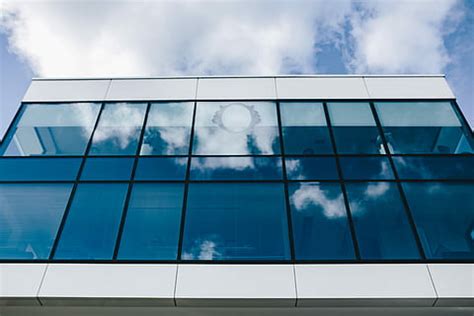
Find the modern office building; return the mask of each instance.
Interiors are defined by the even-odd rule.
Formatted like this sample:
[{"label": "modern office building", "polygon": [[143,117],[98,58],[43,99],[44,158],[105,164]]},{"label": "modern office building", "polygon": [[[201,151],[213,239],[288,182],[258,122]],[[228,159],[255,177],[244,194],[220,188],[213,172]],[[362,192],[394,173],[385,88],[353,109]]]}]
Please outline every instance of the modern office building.
[{"label": "modern office building", "polygon": [[474,137],[443,75],[388,76],[346,76],[204,77],[159,78],[34,79],[0,146],[0,315],[348,315],[473,315],[474,307]]}]

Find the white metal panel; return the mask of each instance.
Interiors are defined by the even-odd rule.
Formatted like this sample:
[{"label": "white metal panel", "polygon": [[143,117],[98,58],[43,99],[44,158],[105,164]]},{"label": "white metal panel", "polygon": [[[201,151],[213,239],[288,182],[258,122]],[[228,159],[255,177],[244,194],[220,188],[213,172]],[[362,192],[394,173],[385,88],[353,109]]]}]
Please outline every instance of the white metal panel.
[{"label": "white metal panel", "polygon": [[372,264],[352,264],[348,265],[295,265],[298,299],[298,306],[428,306],[432,306],[436,298],[436,294],[433,287],[426,265],[416,265],[398,264],[394,265]]},{"label": "white metal panel", "polygon": [[33,80],[30,85],[23,100],[24,102],[71,101],[100,101],[104,100],[110,81],[111,80]]},{"label": "white metal panel", "polygon": [[0,306],[11,305],[39,305],[39,302],[36,297],[47,266],[46,264],[0,264]]},{"label": "white metal panel", "polygon": [[177,306],[295,306],[296,296],[293,266],[289,265],[193,265],[179,265],[175,297]]},{"label": "white metal panel", "polygon": [[429,264],[429,268],[438,297],[436,304],[436,306],[463,306],[474,307],[474,264]]},{"label": "white metal panel", "polygon": [[234,100],[249,99],[276,99],[276,95],[274,78],[207,78],[203,79],[199,79],[197,95],[197,99],[230,99]]},{"label": "white metal panel", "polygon": [[177,265],[131,264],[50,264],[39,292],[39,299],[45,305],[92,305],[169,306],[174,306],[174,294]]},{"label": "white metal panel", "polygon": [[455,98],[444,77],[438,77],[364,77],[370,98],[379,99],[450,99]]},{"label": "white metal panel", "polygon": [[316,78],[292,77],[286,78],[276,78],[276,83],[278,98],[283,99],[368,99],[369,97],[362,77],[320,77]]},{"label": "white metal panel", "polygon": [[194,100],[196,95],[197,79],[188,78],[188,79],[177,79],[113,79],[107,95],[106,100],[112,100],[116,101],[125,100]]}]

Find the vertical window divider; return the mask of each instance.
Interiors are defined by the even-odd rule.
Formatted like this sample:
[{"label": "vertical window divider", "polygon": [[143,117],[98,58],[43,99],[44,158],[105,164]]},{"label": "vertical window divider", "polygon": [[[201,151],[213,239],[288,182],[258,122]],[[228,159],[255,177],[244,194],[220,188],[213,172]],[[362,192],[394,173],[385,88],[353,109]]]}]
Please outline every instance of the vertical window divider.
[{"label": "vertical window divider", "polygon": [[375,107],[374,102],[370,102],[370,107],[376,123],[378,129],[381,136],[386,155],[388,159],[392,169],[395,180],[404,208],[406,214],[411,228],[422,260],[426,260],[426,257],[424,251],[413,216],[411,211],[406,197],[396,168],[393,159],[392,155],[385,137],[384,131],[376,111]]},{"label": "vertical window divider", "polygon": [[92,145],[92,141],[96,130],[100,120],[103,110],[105,106],[105,102],[101,102],[100,109],[93,127],[93,130],[91,134],[86,147],[82,156],[82,160],[74,182],[73,187],[62,218],[51,249],[49,260],[53,260],[55,254],[68,216],[70,211],[71,206],[79,183],[82,172],[84,168],[87,156]]},{"label": "vertical window divider", "polygon": [[125,223],[132,192],[136,170],[137,168],[139,157],[143,141],[148,119],[149,114],[151,106],[151,102],[147,102],[146,111],[144,119],[142,125],[142,130],[141,130],[138,142],[131,173],[130,180],[128,184],[128,188],[125,201],[123,206],[121,220],[119,226],[118,232],[116,238],[115,246],[112,259],[113,261],[117,261],[118,252],[120,247],[121,242]]},{"label": "vertical window divider", "polygon": [[357,261],[361,261],[360,251],[355,229],[355,225],[354,224],[346,190],[345,184],[343,176],[342,169],[337,148],[335,141],[335,137],[333,133],[331,121],[330,120],[327,102],[323,102],[324,112],[329,133],[335,157],[336,165],[337,170],[339,175],[339,183],[341,187],[342,195],[343,193],[344,202],[351,235],[354,249],[354,253]]},{"label": "vertical window divider", "polygon": [[283,137],[283,131],[281,115],[280,106],[280,102],[276,100],[277,119],[279,135],[280,150],[281,156],[282,169],[283,177],[284,189],[285,199],[285,203],[287,215],[288,230],[291,261],[293,264],[296,260],[294,242],[293,229],[290,200],[289,194],[288,183],[288,179],[286,169],[285,153]]},{"label": "vertical window divider", "polygon": [[193,152],[193,148],[195,127],[195,122],[196,118],[197,108],[198,101],[196,99],[193,103],[194,108],[193,109],[193,113],[191,126],[191,130],[189,144],[188,154],[188,158],[185,177],[183,197],[183,202],[181,215],[181,219],[179,231],[178,245],[177,254],[177,263],[180,263],[181,261],[182,250],[184,237],[185,219],[187,207],[187,202],[189,186],[190,178],[191,161],[191,157]]}]

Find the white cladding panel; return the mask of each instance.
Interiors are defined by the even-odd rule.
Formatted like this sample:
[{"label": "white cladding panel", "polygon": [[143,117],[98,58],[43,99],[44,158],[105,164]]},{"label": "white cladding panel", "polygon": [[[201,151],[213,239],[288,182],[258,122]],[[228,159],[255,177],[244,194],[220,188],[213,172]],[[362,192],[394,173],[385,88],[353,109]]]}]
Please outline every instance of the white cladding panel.
[{"label": "white cladding panel", "polygon": [[438,295],[438,299],[435,306],[465,306],[474,307],[474,264],[429,264],[429,269]]},{"label": "white cladding panel", "polygon": [[365,80],[367,86],[369,97],[373,99],[398,99],[402,98],[407,99],[448,99],[455,98],[444,77],[366,77]]},{"label": "white cladding panel", "polygon": [[199,265],[191,264],[189,265],[179,265],[177,278],[176,293],[175,297],[177,306],[237,306],[241,305],[248,306],[295,306],[296,296],[293,265]]},{"label": "white cladding panel", "polygon": [[110,88],[106,97],[106,100],[122,101],[127,100],[194,100],[196,95],[197,79],[192,78],[182,79],[177,78],[175,79],[113,79]]},{"label": "white cladding panel", "polygon": [[416,265],[400,264],[394,265],[372,264],[349,264],[347,265],[295,265],[298,300],[298,306],[406,306],[432,306],[436,298],[436,294],[431,281],[427,267],[423,264]]},{"label": "white cladding panel", "polygon": [[50,264],[47,271],[39,293],[39,297],[43,305],[74,305],[79,304],[104,305],[131,305],[174,306],[174,295],[177,265],[129,264]]},{"label": "white cladding panel", "polygon": [[23,99],[24,102],[34,102],[57,101],[102,101],[105,97],[109,86],[110,80],[104,80],[33,80],[30,85]]},{"label": "white cladding panel", "polygon": [[46,264],[0,264],[0,306],[5,305],[40,305],[36,297],[47,266]]},{"label": "white cladding panel", "polygon": [[276,99],[275,83],[274,78],[204,78],[199,79],[197,95],[197,99],[231,99],[235,100],[250,99]]},{"label": "white cladding panel", "polygon": [[285,78],[276,78],[277,94],[279,99],[368,99],[369,97],[362,77],[321,77],[319,78],[291,77]]}]

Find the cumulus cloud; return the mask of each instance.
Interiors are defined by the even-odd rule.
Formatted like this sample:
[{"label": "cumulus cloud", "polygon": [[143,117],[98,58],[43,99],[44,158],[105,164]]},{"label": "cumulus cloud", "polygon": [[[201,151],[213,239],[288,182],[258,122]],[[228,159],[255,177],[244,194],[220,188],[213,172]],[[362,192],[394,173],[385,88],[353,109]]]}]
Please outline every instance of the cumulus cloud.
[{"label": "cumulus cloud", "polygon": [[330,219],[335,219],[347,216],[346,213],[343,197],[341,193],[334,197],[330,197],[328,192],[324,191],[317,183],[304,183],[291,195],[290,199],[296,210],[296,211],[303,212],[313,206],[315,206],[323,212],[323,215]]},{"label": "cumulus cloud", "polygon": [[444,43],[444,36],[455,29],[456,24],[462,17],[457,0],[427,1],[367,1],[362,3],[354,1],[212,1],[184,0],[180,1],[83,1],[6,1],[1,4],[0,30],[8,34],[11,50],[28,62],[34,72],[41,76],[173,75],[188,74],[264,74],[317,72],[315,64],[323,45],[334,45],[342,51],[348,71],[360,72],[441,72],[451,60]]},{"label": "cumulus cloud", "polygon": [[31,2],[14,1],[3,3],[2,29],[8,33],[11,49],[30,64],[34,72],[42,76],[54,76],[75,75],[79,76],[112,75],[203,74],[235,74],[239,73],[262,74],[285,72],[312,72],[317,39],[339,30],[345,17],[351,6],[348,1],[333,2],[311,1],[290,2],[260,1],[221,2],[203,1],[147,1],[141,2],[83,1],[51,1]]},{"label": "cumulus cloud", "polygon": [[442,72],[451,60],[444,42],[444,37],[455,29],[456,24],[461,20],[461,14],[459,8],[459,0],[442,0],[437,2],[425,1],[390,1],[366,2],[351,14],[351,40],[353,44],[353,52],[348,59],[349,68],[357,72],[376,72],[403,73],[408,72],[431,73]]}]

